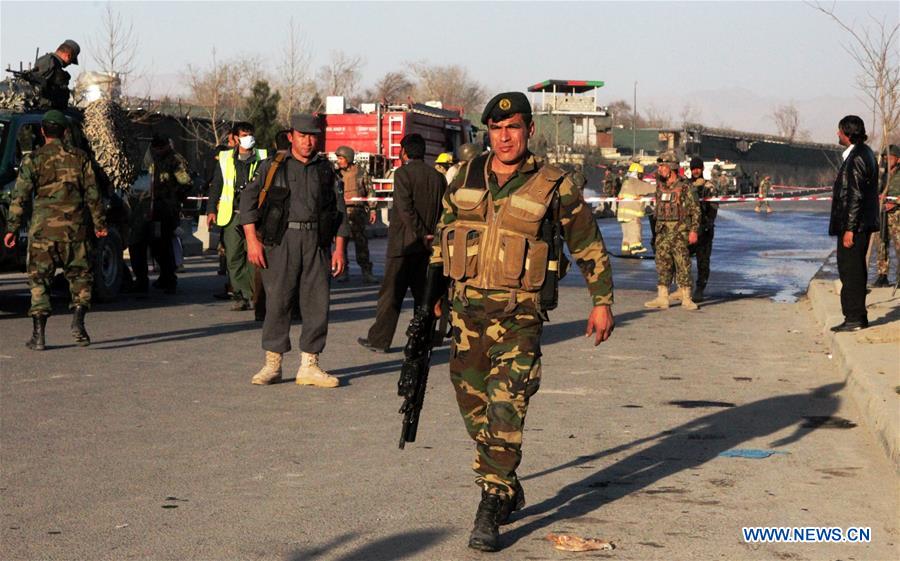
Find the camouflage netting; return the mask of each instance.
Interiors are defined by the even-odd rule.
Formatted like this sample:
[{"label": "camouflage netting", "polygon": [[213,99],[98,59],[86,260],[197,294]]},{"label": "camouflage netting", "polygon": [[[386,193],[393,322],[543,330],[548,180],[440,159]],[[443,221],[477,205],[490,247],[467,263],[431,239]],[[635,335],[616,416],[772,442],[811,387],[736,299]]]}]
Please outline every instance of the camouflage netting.
[{"label": "camouflage netting", "polygon": [[0,109],[15,112],[24,112],[38,109],[42,106],[42,101],[35,87],[31,84],[23,80],[12,78],[0,80]]},{"label": "camouflage netting", "polygon": [[84,110],[83,130],[97,162],[109,179],[113,187],[128,191],[137,177],[139,160],[136,156],[137,151],[130,129],[130,124],[127,114],[117,102],[102,98],[89,103]]}]

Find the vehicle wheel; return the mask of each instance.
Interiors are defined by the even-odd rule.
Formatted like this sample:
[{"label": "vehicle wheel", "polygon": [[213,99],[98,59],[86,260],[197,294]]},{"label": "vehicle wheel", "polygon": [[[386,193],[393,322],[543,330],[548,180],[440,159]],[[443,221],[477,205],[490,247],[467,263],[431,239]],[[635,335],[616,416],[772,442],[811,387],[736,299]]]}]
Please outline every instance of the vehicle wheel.
[{"label": "vehicle wheel", "polygon": [[95,242],[93,261],[93,294],[98,301],[108,301],[113,299],[119,294],[123,280],[124,265],[123,258],[123,242],[118,229],[110,228],[106,238],[98,238]]}]

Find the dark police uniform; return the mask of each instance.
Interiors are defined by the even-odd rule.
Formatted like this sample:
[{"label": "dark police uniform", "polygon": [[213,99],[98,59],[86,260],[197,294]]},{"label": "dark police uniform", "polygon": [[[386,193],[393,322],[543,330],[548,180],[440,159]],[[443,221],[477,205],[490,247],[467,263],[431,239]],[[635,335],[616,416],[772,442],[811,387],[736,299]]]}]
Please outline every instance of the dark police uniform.
[{"label": "dark police uniform", "polygon": [[[303,317],[303,325],[299,342],[300,351],[317,355],[324,349],[328,328],[329,298],[331,274],[331,234],[319,232],[327,225],[320,217],[336,211],[339,224],[336,235],[344,238],[349,237],[344,200],[332,166],[326,158],[316,154],[308,163],[299,162],[288,152],[273,180],[273,185],[286,186],[290,191],[288,206],[288,227],[280,243],[265,246],[266,269],[261,271],[266,297],[266,313],[262,333],[262,346],[264,350],[283,354],[291,349],[290,339],[291,307],[293,295],[298,298]],[[241,196],[240,215],[242,225],[256,223],[260,216],[258,205],[259,194],[275,157],[263,160],[254,178],[247,186]]]}]

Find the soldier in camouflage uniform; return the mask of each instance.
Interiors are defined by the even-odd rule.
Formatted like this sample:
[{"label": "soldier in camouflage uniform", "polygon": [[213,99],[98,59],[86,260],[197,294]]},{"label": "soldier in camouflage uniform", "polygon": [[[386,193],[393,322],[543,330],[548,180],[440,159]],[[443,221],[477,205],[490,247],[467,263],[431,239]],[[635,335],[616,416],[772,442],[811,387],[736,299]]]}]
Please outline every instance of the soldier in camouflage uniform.
[{"label": "soldier in camouflage uniform", "polygon": [[565,256],[553,258],[550,243],[541,239],[541,222],[558,219],[564,239],[586,279],[593,304],[585,333],[596,333],[595,345],[606,339],[615,327],[612,312],[612,277],[608,255],[591,211],[568,175],[528,152],[527,141],[534,133],[530,103],[521,92],[499,94],[487,104],[481,119],[488,127],[492,149],[463,167],[443,198],[443,214],[438,223],[431,263],[450,277],[452,340],[450,372],[458,403],[467,431],[476,444],[475,470],[482,495],[468,547],[493,552],[500,548],[498,526],[507,522],[511,512],[524,506],[524,494],[515,472],[521,460],[522,431],[529,401],[538,389],[541,380],[540,337],[549,302],[542,302],[541,288],[550,275],[556,275]]},{"label": "soldier in camouflage uniform", "polygon": [[[376,222],[376,214],[375,209],[364,202],[355,202],[350,199],[374,197],[375,191],[367,170],[354,163],[355,153],[352,148],[345,146],[339,146],[335,152],[337,159],[337,171],[343,183],[343,190],[352,240],[354,244],[357,262],[361,269],[364,284],[377,284],[381,281],[372,274],[373,266],[370,258],[366,233],[366,227]],[[349,278],[349,266],[342,275],[335,280],[338,282],[347,282]]]},{"label": "soldier in camouflage uniform", "polygon": [[761,209],[764,205],[766,213],[771,213],[773,210],[768,201],[763,199],[769,196],[769,194],[771,187],[771,175],[765,175],[763,179],[759,184],[758,189],[758,194],[759,200],[758,200],[755,208],[755,212],[761,212]]},{"label": "soldier in camouflage uniform", "polygon": [[33,335],[26,345],[33,350],[44,350],[46,321],[51,312],[49,288],[57,267],[62,267],[69,283],[73,313],[72,332],[77,343],[82,346],[90,345],[90,340],[84,325],[84,318],[91,302],[92,277],[90,265],[87,210],[91,213],[96,237],[105,237],[107,233],[101,198],[89,156],[83,151],[69,146],[62,140],[68,125],[66,118],[60,111],[52,110],[43,115],[42,132],[47,142],[22,160],[9,209],[7,232],[4,238],[5,245],[10,248],[15,246],[17,233],[21,227],[25,205],[33,204],[28,243],[28,275],[31,292],[31,305],[29,313],[33,318]]},{"label": "soldier in camouflage uniform", "polygon": [[700,207],[694,189],[689,181],[678,177],[677,169],[678,160],[674,152],[666,151],[658,159],[658,169],[656,199],[656,247],[656,267],[658,275],[658,294],[656,298],[643,304],[646,308],[664,309],[669,307],[669,297],[668,288],[672,281],[672,268],[676,269],[675,280],[681,295],[681,307],[691,310],[698,309],[691,296],[691,264],[688,245],[697,244],[700,225]]},{"label": "soldier in camouflage uniform", "polygon": [[[900,155],[900,146],[893,144],[889,146],[887,157],[889,178],[886,190],[882,195],[887,218],[887,225],[886,229],[891,242],[894,247],[895,258],[900,264],[900,200],[896,199],[900,196]],[[885,244],[881,241],[879,236],[876,242],[878,250],[877,265],[877,278],[874,284],[875,287],[889,286],[888,276],[889,270],[889,253]],[[885,197],[895,197],[889,200]]]},{"label": "soldier in camouflage uniform", "polygon": [[151,141],[150,152],[152,160],[149,167],[151,181],[149,191],[133,192],[129,199],[131,207],[131,239],[129,243],[129,252],[132,269],[135,275],[135,292],[146,292],[148,283],[147,249],[148,245],[161,273],[154,286],[163,290],[167,294],[175,294],[177,282],[173,243],[176,229],[179,223],[182,203],[192,184],[186,160],[173,149],[168,138],[155,135]]}]

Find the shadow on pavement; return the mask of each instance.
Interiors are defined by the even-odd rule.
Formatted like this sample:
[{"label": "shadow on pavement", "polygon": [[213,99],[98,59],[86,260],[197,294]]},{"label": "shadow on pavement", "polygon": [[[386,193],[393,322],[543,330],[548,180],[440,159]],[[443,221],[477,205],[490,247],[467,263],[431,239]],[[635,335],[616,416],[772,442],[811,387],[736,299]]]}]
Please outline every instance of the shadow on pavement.
[{"label": "shadow on pavement", "polygon": [[[522,478],[528,480],[618,454],[645,444],[654,443],[649,448],[641,449],[601,470],[562,488],[556,496],[527,507],[514,515],[515,519],[533,518],[501,537],[506,547],[555,523],[583,516],[609,503],[635,493],[679,472],[695,468],[714,459],[722,452],[736,447],[745,442],[771,434],[796,424],[794,434],[767,444],[773,447],[785,446],[799,440],[811,430],[800,426],[808,415],[831,416],[837,411],[841,399],[836,394],[845,386],[842,382],[819,387],[807,393],[772,397],[707,415],[671,429],[587,456],[581,456],[569,462]],[[727,460],[769,462],[773,459],[757,460]]]},{"label": "shadow on pavement", "polygon": [[99,341],[94,341],[91,346],[100,349],[115,349],[167,342],[203,338],[250,330],[259,330],[260,323],[251,320],[239,323],[209,326],[173,331],[146,334]]},{"label": "shadow on pavement", "polygon": [[[352,551],[333,558],[333,561],[373,561],[403,559],[427,549],[449,533],[449,529],[441,528],[405,532],[382,538],[364,545]],[[318,546],[307,550],[297,550],[287,556],[286,561],[311,561],[315,559],[323,559],[322,555],[339,544],[347,541],[351,535],[344,535],[322,546]]]}]

